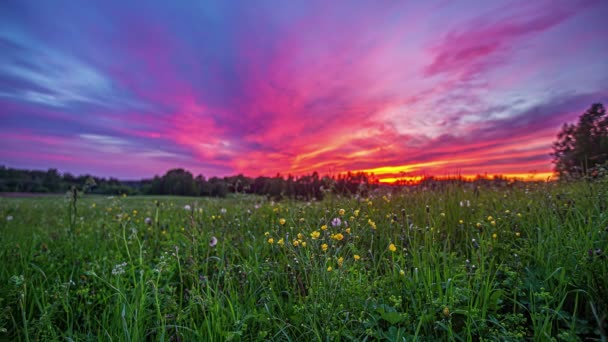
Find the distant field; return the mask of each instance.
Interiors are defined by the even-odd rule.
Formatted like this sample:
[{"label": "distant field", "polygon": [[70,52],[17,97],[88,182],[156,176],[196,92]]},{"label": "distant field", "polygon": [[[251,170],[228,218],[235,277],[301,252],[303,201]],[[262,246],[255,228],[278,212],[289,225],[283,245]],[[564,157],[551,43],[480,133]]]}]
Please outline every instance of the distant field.
[{"label": "distant field", "polygon": [[84,196],[76,200],[63,196],[0,198],[0,339],[23,341],[53,340],[176,341],[274,340],[498,340],[573,341],[606,338],[608,307],[608,204],[606,183],[538,184],[529,183],[495,188],[475,188],[465,185],[450,185],[437,190],[385,189],[366,197],[344,198],[329,195],[323,202],[271,202],[262,197],[236,196],[226,199],[159,197]]}]

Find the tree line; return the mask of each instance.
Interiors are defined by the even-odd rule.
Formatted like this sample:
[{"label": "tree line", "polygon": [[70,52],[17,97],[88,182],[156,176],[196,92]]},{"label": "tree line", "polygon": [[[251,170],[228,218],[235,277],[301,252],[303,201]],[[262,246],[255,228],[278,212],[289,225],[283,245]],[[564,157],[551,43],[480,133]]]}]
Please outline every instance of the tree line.
[{"label": "tree line", "polygon": [[181,168],[169,170],[166,174],[152,178],[133,181],[121,181],[115,178],[105,178],[88,175],[75,176],[69,173],[61,173],[56,169],[50,169],[46,171],[17,169],[0,166],[0,192],[62,193],[75,188],[88,193],[108,195],[167,195],[190,196],[224,197],[231,193],[252,194],[267,196],[273,199],[291,198],[305,200],[322,199],[327,192],[346,195],[355,194],[364,194],[378,187],[378,182],[369,175],[362,173],[347,173],[334,176],[326,176],[320,177],[316,171],[311,174],[296,177],[291,175],[284,177],[279,174],[273,177],[262,177],[253,178],[242,175],[206,178],[202,175],[195,176],[190,172]]}]

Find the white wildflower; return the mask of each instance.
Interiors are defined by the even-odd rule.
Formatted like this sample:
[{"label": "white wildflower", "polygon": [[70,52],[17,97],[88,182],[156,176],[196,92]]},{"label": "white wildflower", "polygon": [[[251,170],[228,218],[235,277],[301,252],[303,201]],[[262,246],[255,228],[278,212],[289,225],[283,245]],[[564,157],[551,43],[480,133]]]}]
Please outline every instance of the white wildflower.
[{"label": "white wildflower", "polygon": [[126,261],[125,263],[124,261],[123,263],[115,265],[113,269],[112,270],[112,275],[120,275],[125,273],[125,269],[124,269],[127,265]]}]

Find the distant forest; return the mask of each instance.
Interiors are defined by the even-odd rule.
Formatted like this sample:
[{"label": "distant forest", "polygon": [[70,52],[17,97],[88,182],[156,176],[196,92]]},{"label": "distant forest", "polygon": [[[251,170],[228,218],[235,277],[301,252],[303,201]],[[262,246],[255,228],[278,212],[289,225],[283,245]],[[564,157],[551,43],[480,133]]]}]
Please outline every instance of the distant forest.
[{"label": "distant forest", "polygon": [[[109,195],[166,195],[189,196],[224,197],[231,193],[253,194],[265,196],[277,200],[288,198],[303,200],[322,199],[327,193],[331,193],[348,196],[357,194],[363,196],[383,185],[372,174],[358,173],[346,173],[333,176],[320,176],[315,172],[309,175],[295,177],[291,175],[284,177],[278,174],[273,177],[261,177],[253,178],[242,175],[223,177],[212,177],[208,179],[201,175],[195,176],[185,169],[175,169],[168,171],[165,175],[152,178],[132,181],[123,181],[113,178],[102,178],[89,175],[75,176],[69,173],[62,174],[55,169],[44,171],[15,169],[0,166],[0,192],[57,193],[63,193],[73,189],[92,194]],[[435,187],[455,182],[466,183],[470,182],[458,177],[446,180],[439,180],[432,177],[426,177],[421,182],[413,183],[401,182],[396,185],[414,185],[426,187]],[[486,178],[480,175],[472,182],[478,185],[506,185],[513,182],[501,177]]]},{"label": "distant forest", "polygon": [[172,169],[162,176],[134,181],[123,181],[113,178],[102,178],[89,175],[75,176],[69,173],[60,173],[55,169],[43,171],[17,169],[0,166],[0,192],[62,193],[74,188],[92,194],[117,195],[123,194],[132,195],[169,195],[192,196],[224,197],[231,193],[241,193],[263,195],[276,199],[291,198],[306,200],[323,198],[325,192],[331,191],[336,193],[347,194],[361,193],[364,184],[364,191],[368,191],[378,186],[377,182],[372,182],[368,175],[361,173],[349,173],[333,177],[321,177],[315,172],[309,175],[295,177],[290,175],[286,177],[281,176],[252,178],[241,175],[220,178],[214,177],[208,179],[201,175],[194,177],[189,171],[182,169]]}]

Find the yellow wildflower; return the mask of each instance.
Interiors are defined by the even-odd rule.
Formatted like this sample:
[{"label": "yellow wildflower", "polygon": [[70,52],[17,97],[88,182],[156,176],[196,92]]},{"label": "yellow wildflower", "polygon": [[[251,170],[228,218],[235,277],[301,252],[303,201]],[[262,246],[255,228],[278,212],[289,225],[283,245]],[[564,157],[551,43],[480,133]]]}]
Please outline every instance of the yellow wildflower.
[{"label": "yellow wildflower", "polygon": [[270,244],[273,244],[274,243],[274,239],[272,238],[270,238],[266,241]]},{"label": "yellow wildflower", "polygon": [[283,246],[284,244],[284,239],[282,238],[278,240],[277,243],[278,245]]},{"label": "yellow wildflower", "polygon": [[344,238],[343,234],[339,233],[338,233],[334,235],[333,234],[333,238],[336,240],[340,241]]},{"label": "yellow wildflower", "polygon": [[297,240],[293,240],[292,244],[293,244],[294,247],[298,247],[299,245],[299,241]]},{"label": "yellow wildflower", "polygon": [[368,219],[368,223],[371,227],[371,228],[375,230],[376,229],[377,229],[376,223],[370,219]]},{"label": "yellow wildflower", "polygon": [[491,216],[488,216],[487,219],[487,221],[492,221],[495,219]]},{"label": "yellow wildflower", "polygon": [[496,226],[496,221],[492,220],[494,221],[492,221],[489,223],[493,226]]},{"label": "yellow wildflower", "polygon": [[403,276],[405,275],[405,271],[404,270],[400,270],[399,273],[402,277]]},{"label": "yellow wildflower", "polygon": [[322,225],[320,229],[322,230],[326,230],[327,229],[327,225]]},{"label": "yellow wildflower", "polygon": [[318,239],[320,236],[320,232],[316,231],[314,231],[310,234],[312,239]]},{"label": "yellow wildflower", "polygon": [[324,244],[321,245],[322,252],[323,251],[327,251],[328,247],[328,245],[324,243]]},{"label": "yellow wildflower", "polygon": [[345,258],[342,257],[338,258],[337,262],[339,267],[343,267],[342,266],[344,259]]},{"label": "yellow wildflower", "polygon": [[280,218],[279,221],[280,224],[283,225],[287,222],[286,221],[284,218]]},{"label": "yellow wildflower", "polygon": [[497,239],[497,234],[495,233],[493,233],[492,236],[493,239]]},{"label": "yellow wildflower", "polygon": [[264,234],[267,238],[270,234],[267,230]]},{"label": "yellow wildflower", "polygon": [[348,234],[352,233],[351,232],[351,228],[347,228],[346,230],[345,228],[345,232]]},{"label": "yellow wildflower", "polygon": [[327,269],[327,272],[332,272],[332,270],[333,270],[331,266],[330,265]]},{"label": "yellow wildflower", "polygon": [[520,235],[520,232],[517,232],[515,233],[516,237],[520,237],[521,233]]},{"label": "yellow wildflower", "polygon": [[302,241],[301,244],[302,247],[306,247],[307,244],[306,241]]},{"label": "yellow wildflower", "polygon": [[356,261],[360,260],[360,256],[356,254],[354,255],[353,256],[354,260]]},{"label": "yellow wildflower", "polygon": [[396,247],[393,243],[391,243],[388,248],[390,250],[388,251],[395,252],[396,252],[397,248]]},{"label": "yellow wildflower", "polygon": [[461,218],[459,221],[459,225],[460,223],[461,225],[465,223],[464,222]]},{"label": "yellow wildflower", "polygon": [[354,216],[356,217],[360,216],[359,215],[360,210],[358,209],[354,211]]},{"label": "yellow wildflower", "polygon": [[339,213],[340,216],[343,216],[345,214],[345,210],[343,209],[339,209],[338,213]]}]

